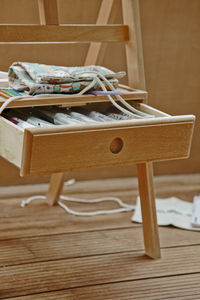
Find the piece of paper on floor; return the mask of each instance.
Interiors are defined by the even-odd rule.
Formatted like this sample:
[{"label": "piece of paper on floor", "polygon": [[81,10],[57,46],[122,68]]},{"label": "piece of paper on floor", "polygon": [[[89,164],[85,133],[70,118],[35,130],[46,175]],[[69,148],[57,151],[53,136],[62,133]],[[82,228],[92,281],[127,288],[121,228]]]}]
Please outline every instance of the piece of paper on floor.
[{"label": "piece of paper on floor", "polygon": [[[193,203],[181,200],[175,197],[170,197],[172,198],[160,199],[156,198],[156,205],[157,215],[158,225],[161,226],[166,226],[171,225],[175,227],[190,230],[196,231],[200,231],[200,228],[196,228],[192,227],[191,222],[192,211]],[[142,223],[141,208],[140,203],[140,199],[138,196],[137,201],[136,208],[132,217],[132,221],[140,223]]]}]

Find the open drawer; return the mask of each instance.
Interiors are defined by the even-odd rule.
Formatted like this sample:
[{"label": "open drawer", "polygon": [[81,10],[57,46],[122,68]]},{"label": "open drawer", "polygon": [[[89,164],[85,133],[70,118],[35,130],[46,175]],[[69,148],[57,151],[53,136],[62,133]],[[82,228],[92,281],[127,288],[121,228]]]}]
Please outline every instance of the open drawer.
[{"label": "open drawer", "polygon": [[55,125],[47,127],[39,127],[29,128],[24,130],[2,117],[0,117],[0,155],[20,168],[20,172],[21,176],[36,174],[62,172],[82,168],[130,164],[153,161],[167,160],[181,158],[187,158],[189,155],[192,135],[195,117],[193,115],[177,116],[171,116],[155,109],[143,103],[137,103],[137,107],[142,111],[154,115],[154,118],[136,119],[122,121],[100,122],[81,125]]}]

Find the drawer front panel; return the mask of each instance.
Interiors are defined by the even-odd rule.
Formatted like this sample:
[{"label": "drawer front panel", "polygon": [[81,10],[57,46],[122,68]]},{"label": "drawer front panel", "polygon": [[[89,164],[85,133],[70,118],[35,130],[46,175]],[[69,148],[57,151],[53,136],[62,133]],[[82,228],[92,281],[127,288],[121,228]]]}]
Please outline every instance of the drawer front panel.
[{"label": "drawer front panel", "polygon": [[149,161],[155,161],[179,158],[188,158],[190,146],[193,126],[193,122],[181,122],[179,123],[146,125],[138,126],[132,126],[120,128],[81,130],[77,131],[34,134],[28,132],[24,144],[23,161],[21,175],[47,173],[66,171],[82,168],[97,167],[124,164],[130,164]]}]

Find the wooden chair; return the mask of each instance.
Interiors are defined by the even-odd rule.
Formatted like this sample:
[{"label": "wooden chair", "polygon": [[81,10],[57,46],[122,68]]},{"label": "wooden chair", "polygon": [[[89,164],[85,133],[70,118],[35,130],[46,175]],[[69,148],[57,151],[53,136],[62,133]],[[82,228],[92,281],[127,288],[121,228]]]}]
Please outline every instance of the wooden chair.
[{"label": "wooden chair", "polygon": [[[86,148],[82,162],[75,166],[68,161],[61,167],[57,167],[49,162],[50,166],[46,166],[44,171],[36,153],[41,153],[47,142],[55,143],[55,138],[62,141],[66,138],[70,138],[70,143],[77,146],[77,137],[82,138],[90,144],[94,137],[101,139],[106,143],[112,138],[119,137],[128,144],[129,134],[131,129],[136,144],[131,144],[129,149],[115,156],[110,153],[99,145],[99,150],[103,149],[105,158],[99,159],[95,164],[95,153],[91,158],[90,167],[133,163],[137,163],[139,189],[142,211],[145,251],[148,256],[155,258],[160,258],[160,248],[155,203],[152,161],[188,157],[190,146],[194,121],[194,116],[185,116],[173,117],[146,106],[147,99],[145,89],[145,83],[142,52],[138,0],[122,0],[123,20],[125,24],[117,25],[108,25],[112,10],[116,10],[118,0],[102,0],[100,11],[95,25],[73,25],[59,26],[56,0],[38,0],[41,25],[17,26],[10,26],[4,25],[0,26],[0,40],[4,42],[15,41],[20,42],[45,42],[58,41],[91,42],[85,61],[85,65],[96,64],[100,53],[102,42],[124,42],[126,51],[128,80],[129,85],[124,96],[127,100],[136,101],[140,106],[158,116],[155,120],[146,120],[135,122],[131,126],[128,122],[121,126],[107,124],[92,128],[95,133],[91,134],[91,127],[87,127],[69,130],[63,127],[59,132],[55,129],[35,129],[25,130],[24,135],[10,129],[10,125],[0,118],[0,131],[5,148],[0,149],[0,154],[19,167],[23,176],[30,174],[47,173],[52,173],[49,189],[47,195],[47,200],[50,205],[54,205],[58,200],[63,187],[64,179],[64,172],[74,168],[87,167],[88,160]],[[64,99],[54,98],[44,98],[37,102],[23,101],[13,102],[10,107],[38,105],[68,105],[100,101],[107,102],[105,98],[99,96],[95,97],[91,96],[74,97]],[[18,151],[15,158],[9,158],[10,141],[3,134],[3,130],[9,132],[13,138],[18,137]],[[60,153],[64,163],[64,156],[67,152]],[[177,134],[181,140],[177,146]],[[76,133],[76,141],[72,136]],[[128,158],[132,152],[132,157]],[[137,144],[139,148],[135,149]],[[75,157],[78,154],[74,152]],[[48,139],[52,136],[52,140]]]}]

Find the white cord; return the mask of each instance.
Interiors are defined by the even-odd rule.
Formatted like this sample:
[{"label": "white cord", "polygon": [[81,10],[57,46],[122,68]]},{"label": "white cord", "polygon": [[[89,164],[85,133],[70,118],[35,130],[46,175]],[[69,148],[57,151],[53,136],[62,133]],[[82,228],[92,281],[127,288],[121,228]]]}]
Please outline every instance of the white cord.
[{"label": "white cord", "polygon": [[[80,216],[93,216],[105,214],[110,214],[115,213],[126,212],[135,210],[136,206],[126,204],[120,199],[116,197],[105,197],[88,200],[86,199],[75,198],[61,195],[60,200],[72,202],[81,203],[90,203],[88,204],[94,203],[98,203],[106,201],[113,201],[118,203],[121,208],[108,210],[103,210],[88,212],[79,212],[71,209],[66,205],[60,201],[58,201],[58,205],[64,209],[67,212],[73,215]],[[32,196],[21,202],[21,207],[25,208],[24,207],[34,200],[40,200],[38,199],[46,200],[46,196],[42,195],[37,195],[39,196]],[[71,185],[75,183],[75,179],[71,179],[64,184],[67,185]]]},{"label": "white cord", "polygon": [[[61,200],[66,201],[80,203],[98,203],[106,201],[113,201],[118,203],[121,208],[108,210],[103,210],[88,212],[79,212],[71,209],[66,205],[60,201],[57,202],[65,211],[73,215],[80,216],[93,216],[105,214],[110,214],[115,213],[126,212],[135,210],[135,206],[129,205],[123,202],[121,199],[113,197],[107,197],[99,198],[88,200],[70,197],[65,196],[61,195],[60,198]],[[26,199],[21,202],[21,207],[25,208],[24,207],[34,200],[40,200],[38,199],[46,200],[46,196],[40,195],[36,196],[33,196]]]},{"label": "white cord", "polygon": [[[124,113],[134,117],[136,118],[140,118],[153,117],[153,116],[142,112],[136,109],[126,102],[120,95],[116,95],[117,99],[125,106],[130,110],[128,110],[122,107],[118,104],[115,101],[111,96],[112,95],[107,94],[107,96],[113,105],[118,109]],[[104,81],[106,85],[107,84],[112,91],[115,91],[115,89],[109,80],[103,75],[99,73],[92,72],[90,73],[93,73],[93,81],[85,88],[78,94],[81,95],[85,93],[89,90],[93,88],[96,83],[98,83],[102,90],[106,92],[107,92],[107,88],[106,87],[103,83]],[[102,82],[101,80],[102,78]]]},{"label": "white cord", "polygon": [[[141,117],[145,117],[149,116],[147,117],[151,116],[151,115],[144,113],[136,109],[126,102],[120,95],[116,95],[116,96],[121,103],[125,105],[128,109],[137,114],[141,116]],[[101,80],[104,80],[112,91],[115,91],[115,88],[113,86],[106,77],[101,74],[99,74],[99,77],[103,79]]]},{"label": "white cord", "polygon": [[40,195],[36,195],[38,196],[34,196],[27,198],[27,199],[22,201],[20,206],[23,208],[27,205],[34,200],[41,199],[46,200],[46,196]]},{"label": "white cord", "polygon": [[6,107],[12,102],[16,100],[21,100],[19,99],[27,98],[27,96],[14,96],[12,97],[7,99],[0,108],[0,115]]}]

